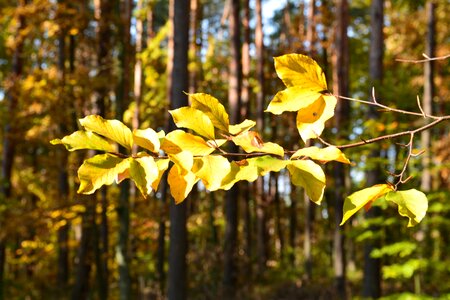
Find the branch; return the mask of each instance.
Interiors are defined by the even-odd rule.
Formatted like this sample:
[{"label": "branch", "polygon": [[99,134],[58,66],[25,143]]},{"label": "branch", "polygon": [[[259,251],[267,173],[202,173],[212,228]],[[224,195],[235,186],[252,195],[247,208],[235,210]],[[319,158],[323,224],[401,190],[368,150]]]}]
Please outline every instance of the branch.
[{"label": "branch", "polygon": [[421,60],[402,59],[397,59],[395,60],[400,62],[415,63],[423,63],[431,61],[440,60],[444,60],[450,58],[450,54],[444,55],[446,56],[434,57],[429,57],[425,54],[421,54],[426,58]]}]

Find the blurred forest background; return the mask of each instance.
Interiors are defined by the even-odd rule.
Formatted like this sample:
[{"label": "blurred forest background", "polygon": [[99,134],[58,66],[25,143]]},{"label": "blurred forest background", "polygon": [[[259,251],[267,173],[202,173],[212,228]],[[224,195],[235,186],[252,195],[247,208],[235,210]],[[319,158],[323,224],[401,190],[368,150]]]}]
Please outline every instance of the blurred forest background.
[{"label": "blurred forest background", "polygon": [[[284,88],[273,67],[273,56],[296,52],[308,55],[319,61],[335,94],[369,100],[375,86],[378,100],[390,106],[419,112],[416,99],[419,95],[425,112],[443,116],[450,114],[449,58],[419,63],[398,61],[398,59],[423,59],[422,52],[433,58],[450,54],[450,6],[447,0],[283,0],[169,0],[0,0],[0,122],[1,128],[0,235],[0,299],[288,299],[341,299],[368,298],[403,299],[450,298],[450,133],[448,123],[433,128],[415,141],[415,148],[428,150],[422,156],[412,159],[410,173],[414,176],[404,188],[416,187],[427,193],[430,202],[427,215],[420,225],[407,229],[407,219],[398,216],[395,206],[378,206],[353,218],[341,228],[342,200],[354,190],[389,179],[389,173],[401,168],[406,154],[403,147],[391,141],[344,151],[357,164],[351,168],[326,164],[327,184],[324,203],[318,207],[305,197],[303,190],[292,186],[286,172],[264,176],[253,184],[242,183],[230,192],[209,192],[199,183],[187,200],[175,207],[164,182],[158,192],[145,199],[129,183],[108,187],[91,196],[78,195],[77,167],[92,153],[68,153],[63,147],[50,145],[49,141],[78,130],[78,119],[93,113],[122,121],[134,128],[167,129],[170,102],[185,97],[182,91],[209,93],[221,100],[236,119],[250,118],[258,121],[258,129],[265,141],[276,141],[286,149],[294,150],[304,146],[299,138],[294,115],[276,116],[261,113],[277,90]],[[423,124],[422,118],[377,111],[359,103],[339,100],[335,118],[327,123],[325,139],[337,144],[415,128]]]}]

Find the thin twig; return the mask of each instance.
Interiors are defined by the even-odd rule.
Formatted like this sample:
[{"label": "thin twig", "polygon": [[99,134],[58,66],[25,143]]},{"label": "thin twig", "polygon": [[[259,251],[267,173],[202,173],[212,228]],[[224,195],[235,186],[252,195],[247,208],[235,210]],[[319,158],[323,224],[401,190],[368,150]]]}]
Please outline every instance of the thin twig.
[{"label": "thin twig", "polygon": [[440,60],[444,60],[450,58],[450,54],[444,55],[446,56],[434,57],[429,57],[425,54],[422,55],[426,58],[421,60],[402,59],[396,59],[396,61],[410,63],[423,63],[431,61]]}]

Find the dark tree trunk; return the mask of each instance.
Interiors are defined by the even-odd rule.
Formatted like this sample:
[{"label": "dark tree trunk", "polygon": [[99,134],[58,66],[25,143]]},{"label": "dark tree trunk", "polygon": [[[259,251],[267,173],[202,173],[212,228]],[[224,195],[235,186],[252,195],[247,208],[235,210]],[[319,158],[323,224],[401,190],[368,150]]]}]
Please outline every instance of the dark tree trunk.
[{"label": "dark tree trunk", "polygon": [[[169,72],[170,80],[169,91],[170,107],[173,109],[188,105],[188,101],[187,96],[182,92],[188,90],[188,68],[189,28],[189,15],[190,1],[184,0],[170,0],[169,17],[172,27],[169,38]],[[187,218],[187,200],[177,205],[172,198],[170,205],[170,237],[169,260],[168,289],[168,296],[169,300],[178,300],[187,299],[187,266],[186,262],[187,248],[187,230],[186,226]]]},{"label": "dark tree trunk", "polygon": [[[343,164],[335,164],[334,168],[335,190],[335,221],[333,251],[333,258],[335,282],[336,294],[339,299],[346,299],[346,282],[345,278],[346,264],[344,248],[344,234],[343,229],[340,225],[343,215],[343,206],[345,195],[347,194],[346,187],[346,174],[347,170]],[[336,0],[336,12],[333,59],[333,91],[336,95],[343,96],[349,96],[349,60],[347,31],[349,14],[347,0]],[[335,126],[338,138],[345,138],[345,133],[348,128],[348,122],[350,115],[350,102],[339,98],[335,114]]]},{"label": "dark tree trunk", "polygon": [[[383,64],[384,42],[383,34],[384,8],[384,0],[372,0],[371,7],[371,28],[369,61],[369,68],[371,83],[374,87],[380,87],[383,76]],[[368,240],[364,246],[364,272],[362,293],[363,297],[376,298],[381,297],[381,263],[379,258],[372,258],[370,255],[372,251],[380,246],[380,240]],[[378,183],[381,175],[380,166],[368,171],[366,175],[367,180],[366,185],[371,186]],[[365,214],[368,219],[376,217],[380,214],[379,208],[374,207]],[[372,106],[369,108],[368,119],[376,119],[380,113]],[[380,152],[373,149],[368,158],[380,157]],[[381,230],[373,225],[369,230]]]}]

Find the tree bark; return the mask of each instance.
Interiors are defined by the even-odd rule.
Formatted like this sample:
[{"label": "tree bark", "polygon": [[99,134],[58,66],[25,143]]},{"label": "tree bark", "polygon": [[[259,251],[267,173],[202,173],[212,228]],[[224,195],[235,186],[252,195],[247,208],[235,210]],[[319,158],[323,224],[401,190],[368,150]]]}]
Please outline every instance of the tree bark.
[{"label": "tree bark", "polygon": [[[189,38],[189,15],[190,1],[182,0],[170,0],[169,5],[169,21],[171,25],[169,40],[169,64],[168,69],[170,78],[169,91],[169,96],[171,109],[175,109],[184,106],[188,106],[188,101],[187,96],[182,92],[188,90],[188,60]],[[188,244],[187,243],[187,230],[186,226],[187,218],[187,199],[180,204],[176,205],[173,199],[171,199],[170,210],[170,237],[169,260],[168,289],[168,300],[178,300],[187,299],[187,289],[186,285],[187,277],[187,272],[186,257]],[[171,128],[175,127],[172,123]]]},{"label": "tree bark", "polygon": [[[381,86],[381,82],[383,77],[383,64],[384,42],[383,33],[384,11],[384,0],[372,0],[370,9],[371,17],[370,34],[369,73],[370,79],[373,86],[377,87]],[[380,244],[380,240],[368,240],[364,246],[364,269],[362,293],[363,297],[376,298],[381,297],[381,264],[380,259],[371,257],[370,255],[374,248],[378,248]],[[381,172],[379,166],[371,170],[367,171],[366,176],[367,178],[366,185],[371,186],[379,182]],[[380,214],[379,208],[373,207],[365,214],[368,219],[376,217]],[[372,119],[376,119],[379,114],[375,107],[370,106],[367,118]],[[379,150],[372,150],[368,159],[381,156]],[[379,230],[375,225],[369,229],[374,231]]]},{"label": "tree bark", "polygon": [[[346,187],[346,173],[348,171],[343,164],[335,164],[334,168],[335,190],[335,221],[333,251],[333,259],[335,282],[336,294],[339,299],[346,299],[346,262],[344,248],[344,234],[343,229],[340,225],[343,215],[343,206],[345,195],[347,194]],[[343,96],[349,96],[349,60],[347,31],[349,14],[347,0],[337,0],[335,4],[336,6],[336,13],[334,42],[333,53],[333,92],[338,95]],[[338,101],[335,114],[335,126],[338,138],[344,138],[346,130],[348,130],[348,120],[350,116],[350,101]]]}]

